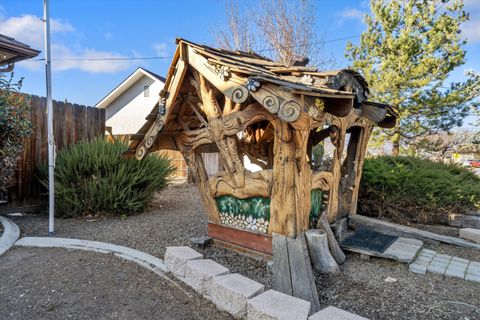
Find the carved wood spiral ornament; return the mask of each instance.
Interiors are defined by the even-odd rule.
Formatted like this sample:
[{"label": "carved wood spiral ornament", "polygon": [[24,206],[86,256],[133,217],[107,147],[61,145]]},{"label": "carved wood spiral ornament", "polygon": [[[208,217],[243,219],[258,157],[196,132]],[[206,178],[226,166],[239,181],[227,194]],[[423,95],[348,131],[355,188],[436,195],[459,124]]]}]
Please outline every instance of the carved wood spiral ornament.
[{"label": "carved wood spiral ornament", "polygon": [[[274,114],[277,114],[280,119],[286,122],[292,122],[298,119],[301,111],[301,105],[297,101],[293,100],[288,100],[280,96],[275,94],[268,89],[262,87],[261,89],[265,94],[260,102],[267,110]],[[260,88],[258,86],[257,90]]]},{"label": "carved wood spiral ornament", "polygon": [[262,104],[267,110],[274,114],[278,113],[280,106],[279,97],[276,97],[272,95],[268,95],[263,99]]},{"label": "carved wood spiral ornament", "polygon": [[137,148],[135,155],[137,159],[142,160],[140,159],[144,159],[143,158],[146,153],[146,148],[143,144],[142,146],[138,147]]},{"label": "carved wood spiral ornament", "polygon": [[296,120],[299,116],[300,114],[301,106],[297,102],[292,100],[293,101],[288,101],[282,104],[279,109],[278,114],[279,118],[287,122],[292,122]]},{"label": "carved wood spiral ornament", "polygon": [[246,101],[248,97],[249,94],[247,89],[243,86],[239,86],[234,89],[233,90],[231,94],[231,100],[236,103],[240,103],[240,104]]}]

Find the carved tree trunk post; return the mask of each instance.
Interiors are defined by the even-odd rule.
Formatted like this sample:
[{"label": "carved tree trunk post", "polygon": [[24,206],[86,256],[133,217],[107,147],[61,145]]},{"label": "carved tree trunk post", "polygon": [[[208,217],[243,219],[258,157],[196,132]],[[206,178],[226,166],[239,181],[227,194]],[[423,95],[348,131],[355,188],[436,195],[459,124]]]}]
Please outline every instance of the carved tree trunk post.
[{"label": "carved tree trunk post", "polygon": [[350,207],[350,215],[355,215],[357,212],[357,203],[360,185],[363,169],[363,165],[365,160],[367,145],[373,129],[373,125],[369,125],[364,127],[362,131],[361,136],[357,150],[357,156],[355,161],[356,167],[356,175],[354,185],[354,189],[352,192]]},{"label": "carved tree trunk post", "polygon": [[337,137],[335,137],[336,141],[331,141],[335,146],[334,155],[332,161],[332,166],[331,171],[333,174],[333,180],[328,199],[329,199],[328,208],[328,221],[332,223],[336,221],[337,216],[338,212],[339,198],[339,190],[341,178],[341,160],[343,151],[346,132],[345,124],[342,118],[335,117],[338,123],[335,125]]},{"label": "carved tree trunk post", "polygon": [[295,185],[296,165],[294,161],[295,157],[295,147],[293,141],[293,135],[292,130],[287,123],[285,123],[280,120],[274,120],[275,133],[274,146],[274,158],[272,182],[272,190],[270,210],[270,215],[269,234],[276,233],[291,236],[295,235],[297,228],[296,224]]},{"label": "carved tree trunk post", "polygon": [[312,171],[307,156],[307,150],[309,131],[294,130],[294,140],[296,148],[296,162],[297,166],[296,187],[296,192],[297,234],[308,230],[309,226],[309,216],[311,208]]},{"label": "carved tree trunk post", "polygon": [[308,137],[308,132],[294,130],[289,124],[277,119],[273,121],[275,130],[274,151],[275,156],[274,158],[270,212],[271,214],[269,229],[270,234],[273,232],[289,236],[293,236],[302,232],[308,229],[308,222],[310,207],[311,171],[306,158],[306,153]]},{"label": "carved tree trunk post", "polygon": [[350,128],[350,136],[347,148],[346,156],[342,164],[341,173],[339,195],[339,205],[337,219],[341,219],[348,216],[350,209],[357,175],[356,173],[358,169],[357,163],[359,150],[363,133],[362,134],[363,128],[356,126]]}]

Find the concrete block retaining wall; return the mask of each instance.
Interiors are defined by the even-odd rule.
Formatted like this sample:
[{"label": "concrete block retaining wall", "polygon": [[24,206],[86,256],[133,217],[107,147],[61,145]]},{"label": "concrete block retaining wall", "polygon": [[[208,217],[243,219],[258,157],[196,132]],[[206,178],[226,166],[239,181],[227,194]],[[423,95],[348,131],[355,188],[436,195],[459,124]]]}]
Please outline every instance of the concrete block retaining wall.
[{"label": "concrete block retaining wall", "polygon": [[169,270],[175,277],[191,287],[200,294],[214,303],[219,309],[227,312],[238,319],[257,320],[289,320],[294,319],[298,320],[343,319],[367,319],[334,307],[329,307],[310,316],[311,306],[310,302],[273,290],[264,291],[264,285],[238,274],[230,274],[228,269],[209,259],[203,259],[203,255],[188,247],[168,247],[164,259]]}]

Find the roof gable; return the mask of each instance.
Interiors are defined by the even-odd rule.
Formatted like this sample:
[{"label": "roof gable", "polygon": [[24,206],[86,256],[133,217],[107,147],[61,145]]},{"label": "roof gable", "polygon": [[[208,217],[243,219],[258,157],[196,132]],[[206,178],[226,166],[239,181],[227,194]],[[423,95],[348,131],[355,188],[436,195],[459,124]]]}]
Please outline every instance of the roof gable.
[{"label": "roof gable", "polygon": [[120,96],[124,93],[136,83],[143,77],[145,76],[152,79],[153,81],[165,83],[165,78],[161,77],[161,76],[143,68],[139,67],[102,99],[94,107],[101,108],[105,108],[107,107]]}]

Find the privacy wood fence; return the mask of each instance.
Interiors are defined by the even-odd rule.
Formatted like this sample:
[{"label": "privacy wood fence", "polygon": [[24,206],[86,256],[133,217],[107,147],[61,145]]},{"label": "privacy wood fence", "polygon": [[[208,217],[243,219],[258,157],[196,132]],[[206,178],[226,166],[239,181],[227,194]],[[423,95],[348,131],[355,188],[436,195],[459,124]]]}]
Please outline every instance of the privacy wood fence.
[{"label": "privacy wood fence", "polygon": [[[41,164],[46,164],[48,159],[47,128],[46,97],[31,96],[31,120],[33,127],[33,134],[27,139],[25,139],[23,153],[18,163],[17,171],[15,177],[15,185],[9,190],[9,206],[13,206],[30,205],[39,202],[39,197],[43,190],[36,177],[37,166]],[[81,105],[68,103],[57,101],[53,101],[54,129],[54,137],[57,149],[57,152],[63,149],[69,145],[84,140],[88,140],[105,134],[105,110]]]}]

